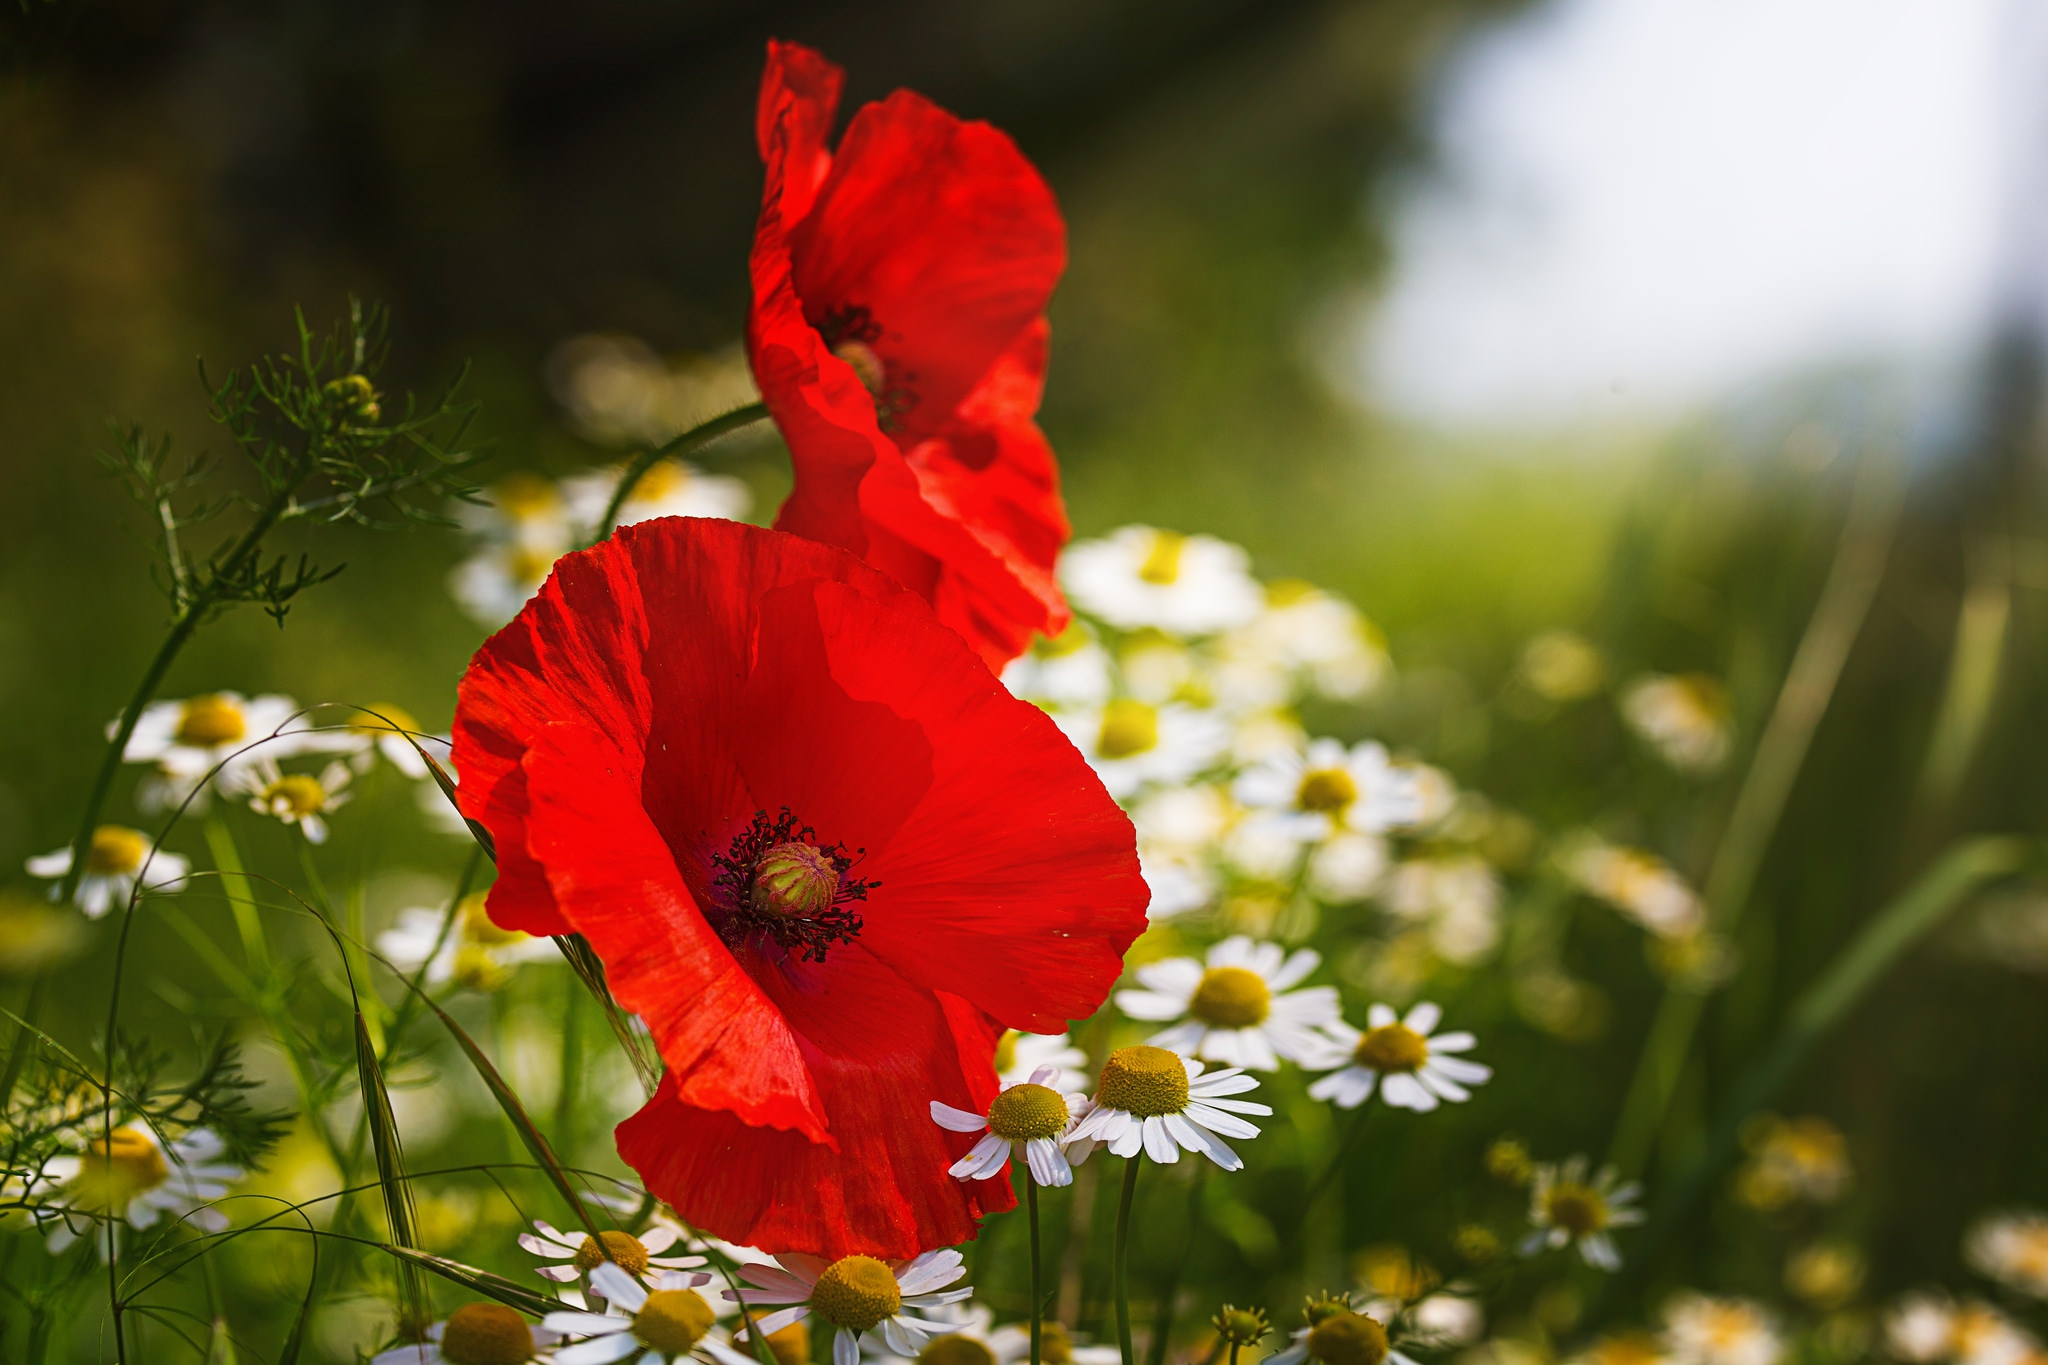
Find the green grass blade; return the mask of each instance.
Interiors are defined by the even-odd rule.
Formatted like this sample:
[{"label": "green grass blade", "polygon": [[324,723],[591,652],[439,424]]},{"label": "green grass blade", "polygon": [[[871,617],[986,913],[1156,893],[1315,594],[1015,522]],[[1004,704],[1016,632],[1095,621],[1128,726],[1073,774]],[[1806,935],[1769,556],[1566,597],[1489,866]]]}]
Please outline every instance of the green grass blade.
[{"label": "green grass blade", "polygon": [[[391,1238],[403,1247],[417,1247],[416,1219],[410,1187],[403,1168],[403,1154],[398,1129],[371,1035],[360,1008],[353,1013],[358,1077],[365,1118],[369,1131]],[[401,1308],[416,1321],[422,1317],[423,1291],[416,1272],[408,1266],[401,1269]]]}]

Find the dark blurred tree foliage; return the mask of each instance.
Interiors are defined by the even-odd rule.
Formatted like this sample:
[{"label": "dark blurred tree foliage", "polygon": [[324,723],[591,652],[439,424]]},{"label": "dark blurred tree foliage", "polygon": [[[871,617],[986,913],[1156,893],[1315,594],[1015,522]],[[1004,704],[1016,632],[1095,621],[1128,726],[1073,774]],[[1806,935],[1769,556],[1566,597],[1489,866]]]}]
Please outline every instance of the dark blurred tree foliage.
[{"label": "dark blurred tree foliage", "polygon": [[[508,463],[563,468],[593,457],[552,422],[536,377],[548,346],[577,330],[630,331],[665,349],[710,348],[737,334],[758,179],[750,117],[762,42],[771,33],[814,42],[850,70],[850,103],[904,84],[1009,129],[1048,172],[1071,218],[1074,265],[1054,309],[1060,347],[1047,411],[1084,527],[1139,517],[1243,538],[1269,571],[1304,572],[1393,615],[1402,649],[1467,665],[1466,685],[1424,671],[1388,711],[1397,736],[1446,757],[1465,779],[1560,825],[1601,815],[1606,771],[1641,761],[1605,727],[1566,719],[1538,733],[1491,732],[1477,713],[1534,609],[1573,607],[1525,584],[1580,583],[1606,552],[1613,477],[1535,465],[1480,495],[1382,476],[1398,437],[1339,412],[1302,363],[1303,316],[1380,264],[1366,190],[1415,157],[1418,98],[1450,41],[1498,0],[952,0],[917,3],[258,4],[28,0],[0,11],[0,743],[0,856],[8,867],[68,833],[99,730],[161,625],[124,505],[85,457],[109,411],[197,434],[196,351],[230,364],[274,343],[292,302],[323,316],[351,289],[392,304],[399,370],[417,381],[468,355]],[[1913,491],[1884,585],[1768,855],[1739,945],[1744,972],[1710,1010],[1667,1130],[1664,1159],[1682,1154],[1797,994],[1863,919],[1955,831],[2041,829],[2040,599],[2048,567],[2040,516],[2038,355],[2021,331],[2003,345],[1961,422],[1903,433],[1877,403],[1792,402],[1744,430],[1707,426],[1679,441],[1621,529],[1604,601],[1577,604],[1624,669],[1703,667],[1733,680],[1746,738],[1760,727],[1832,555],[1847,478],[1782,457],[1803,422],[1829,422],[1849,453],[1887,443],[1915,458]],[[1863,1191],[1837,1221],[1870,1241],[1882,1289],[1956,1272],[1956,1236],[1966,1219],[1999,1196],[2048,1201],[2048,1115],[2038,1084],[2048,1032],[2039,979],[1922,950],[1832,1042],[1783,1106],[1832,1116],[1849,1130]],[[285,686],[303,699],[394,700],[438,723],[475,633],[441,591],[449,547],[419,536],[377,547],[279,634],[255,617],[227,624],[182,664],[170,688]],[[1493,1034],[1505,1078],[1475,1103],[1552,1155],[1603,1147],[1654,998],[1619,933],[1578,942],[1579,968],[1616,983],[1606,1047],[1576,1049],[1526,1031]],[[1982,729],[1940,782],[1924,776],[1970,586],[1984,621],[2005,612]],[[1728,1288],[1770,1289],[1757,1219],[1716,1194],[1658,1269]],[[1673,793],[1632,831],[1701,870],[1727,802]],[[1474,1150],[1412,1146],[1401,1189],[1383,1192],[1391,1226],[1416,1225],[1437,1190],[1469,1180]],[[1384,551],[1405,490],[1474,518],[1437,558]],[[1433,582],[1458,555],[1474,561],[1451,599]],[[1447,626],[1421,608],[1448,599],[1467,613]],[[1459,456],[1415,445],[1409,467]],[[1540,1113],[1504,1101],[1550,1095]]]}]

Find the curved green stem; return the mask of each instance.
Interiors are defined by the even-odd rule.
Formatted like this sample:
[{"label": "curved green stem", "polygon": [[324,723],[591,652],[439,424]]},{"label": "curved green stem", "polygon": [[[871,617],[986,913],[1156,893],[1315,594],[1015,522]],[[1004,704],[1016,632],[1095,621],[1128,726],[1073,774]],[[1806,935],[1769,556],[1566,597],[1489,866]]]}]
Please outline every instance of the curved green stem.
[{"label": "curved green stem", "polygon": [[1113,1294],[1118,1342],[1122,1365],[1135,1365],[1130,1326],[1128,1295],[1128,1242],[1129,1226],[1139,1168],[1143,1160],[1142,1153],[1127,1158],[1118,1211],[1113,1250]]},{"label": "curved green stem", "polygon": [[1041,1365],[1041,1348],[1043,1301],[1041,1281],[1041,1240],[1037,1182],[1027,1167],[1025,1174],[1026,1197],[1029,1232],[1031,1301],[1029,1327],[1031,1365]]},{"label": "curved green stem", "polygon": [[617,483],[595,530],[594,540],[600,542],[608,538],[614,529],[619,512],[635,487],[651,468],[665,458],[690,453],[733,431],[769,416],[765,403],[755,402],[707,421],[638,456],[629,464]]}]

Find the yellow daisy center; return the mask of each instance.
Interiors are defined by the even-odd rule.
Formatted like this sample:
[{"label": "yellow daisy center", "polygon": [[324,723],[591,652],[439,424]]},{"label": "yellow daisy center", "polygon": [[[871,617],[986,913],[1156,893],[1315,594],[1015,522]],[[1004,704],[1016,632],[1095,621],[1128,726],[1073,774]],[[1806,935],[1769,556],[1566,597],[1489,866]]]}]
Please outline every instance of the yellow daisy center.
[{"label": "yellow daisy center", "polygon": [[644,1306],[633,1316],[633,1331],[640,1341],[658,1351],[673,1354],[690,1352],[714,1322],[713,1309],[699,1294],[689,1289],[652,1290]]},{"label": "yellow daisy center", "polygon": [[1310,1297],[1305,1300],[1303,1313],[1306,1323],[1312,1328],[1337,1315],[1351,1311],[1348,1296],[1326,1293],[1319,1297]]},{"label": "yellow daisy center", "polygon": [[1099,1080],[1098,1095],[1101,1104],[1142,1118],[1183,1112],[1190,1101],[1190,1086],[1186,1067],[1177,1053],[1153,1046],[1139,1045],[1113,1050],[1104,1066]]},{"label": "yellow daisy center", "polygon": [[552,482],[533,473],[515,472],[501,480],[491,488],[492,501],[509,518],[515,521],[529,520],[552,512],[558,505],[558,493]]},{"label": "yellow daisy center", "polygon": [[647,469],[632,492],[630,500],[639,503],[657,503],[675,495],[688,485],[690,476],[678,461],[664,459]]},{"label": "yellow daisy center", "polygon": [[523,941],[529,936],[520,931],[504,929],[493,922],[487,912],[487,892],[475,892],[465,897],[461,904],[461,932],[465,940],[484,947],[504,947]]},{"label": "yellow daisy center", "polygon": [[85,859],[85,872],[89,875],[110,875],[131,874],[139,870],[149,849],[149,841],[142,832],[126,827],[103,825],[94,831]]},{"label": "yellow daisy center", "polygon": [[1544,1209],[1550,1223],[1565,1230],[1576,1238],[1600,1232],[1609,1222],[1609,1211],[1605,1198],[1593,1187],[1577,1182],[1561,1182],[1549,1188],[1544,1197]]},{"label": "yellow daisy center", "polygon": [[158,1187],[169,1178],[170,1171],[162,1151],[148,1133],[134,1127],[124,1127],[93,1143],[81,1160],[81,1168],[76,1183],[78,1207],[94,1211],[120,1213],[135,1197]]},{"label": "yellow daisy center", "polygon": [[935,1338],[921,1350],[916,1358],[918,1365],[996,1365],[996,1357],[985,1343],[961,1333],[955,1333]]},{"label": "yellow daisy center", "polygon": [[294,819],[300,819],[320,813],[326,808],[328,797],[326,790],[314,776],[300,774],[287,774],[269,784],[263,791],[262,798],[265,804],[273,813]]},{"label": "yellow daisy center", "polygon": [[894,1275],[887,1264],[870,1256],[855,1254],[836,1261],[821,1274],[813,1290],[810,1302],[812,1309],[836,1326],[866,1332],[901,1308],[901,1292]]},{"label": "yellow daisy center", "polygon": [[999,1137],[1014,1140],[1044,1139],[1058,1136],[1068,1123],[1069,1113],[1064,1096],[1046,1086],[1027,1083],[1011,1087],[998,1094],[988,1113],[989,1131]]},{"label": "yellow daisy center", "polygon": [[1006,1030],[998,1043],[994,1058],[994,1068],[999,1074],[1007,1072],[1015,1066],[1018,1039],[1022,1036],[1019,1030]]},{"label": "yellow daisy center", "polygon": [[1138,570],[1139,579],[1155,585],[1166,586],[1175,583],[1180,576],[1182,555],[1186,545],[1186,536],[1170,531],[1155,531],[1147,554]]},{"label": "yellow daisy center", "polygon": [[1251,1027],[1261,1023],[1269,1016],[1271,1004],[1271,990],[1257,973],[1241,967],[1215,967],[1205,972],[1190,1001],[1189,1010],[1197,1018],[1213,1027],[1233,1029]]},{"label": "yellow daisy center", "polygon": [[452,1365],[520,1365],[533,1357],[534,1347],[531,1331],[519,1314],[505,1305],[493,1303],[473,1303],[457,1308],[446,1321],[439,1346],[441,1356]]},{"label": "yellow daisy center", "polygon": [[1159,739],[1157,711],[1149,704],[1129,699],[1115,699],[1105,705],[1096,744],[1097,753],[1104,759],[1122,759],[1146,752],[1156,747]]},{"label": "yellow daisy center", "polygon": [[1055,1321],[1049,1321],[1042,1324],[1041,1333],[1041,1358],[1045,1365],[1072,1365],[1073,1359],[1072,1342],[1063,1324]]},{"label": "yellow daisy center", "polygon": [[[766,1342],[778,1365],[809,1365],[811,1356],[809,1323],[804,1318],[767,1335]],[[735,1330],[732,1344],[742,1352],[751,1355],[752,1351],[748,1335],[743,1327]]]},{"label": "yellow daisy center", "polygon": [[521,546],[513,550],[508,568],[511,578],[520,585],[539,584],[546,579],[557,557],[554,552]]},{"label": "yellow daisy center", "polygon": [[1057,636],[1039,639],[1033,650],[1041,657],[1052,658],[1068,656],[1085,649],[1091,640],[1085,628],[1078,625],[1071,625]]},{"label": "yellow daisy center", "polygon": [[1309,1355],[1329,1365],[1381,1365],[1388,1355],[1389,1345],[1384,1328],[1374,1319],[1355,1312],[1344,1311],[1329,1316],[1311,1330],[1307,1343]]},{"label": "yellow daisy center", "polygon": [[620,1231],[606,1229],[595,1238],[586,1235],[574,1258],[575,1269],[586,1274],[608,1259],[632,1276],[639,1276],[647,1270],[649,1262],[648,1252],[638,1238]]},{"label": "yellow daisy center", "polygon": [[492,956],[488,949],[474,944],[462,944],[457,948],[452,968],[452,978],[457,984],[472,989],[488,992],[498,990],[509,978],[510,972]]},{"label": "yellow daisy center", "polygon": [[1376,1071],[1390,1073],[1411,1073],[1419,1069],[1429,1058],[1427,1039],[1402,1023],[1396,1022],[1368,1030],[1354,1047],[1354,1059],[1359,1065]]},{"label": "yellow daisy center", "polygon": [[1349,772],[1340,768],[1310,770],[1303,777],[1298,788],[1296,802],[1302,810],[1331,814],[1342,812],[1355,802],[1359,794],[1356,782]]},{"label": "yellow daisy center", "polygon": [[749,894],[752,907],[763,914],[801,919],[814,919],[830,909],[840,884],[840,869],[822,850],[804,842],[786,842],[767,849],[758,862]]},{"label": "yellow daisy center", "polygon": [[246,735],[246,719],[238,701],[221,694],[210,694],[189,699],[182,704],[174,738],[178,744],[200,748],[213,748],[241,741]]},{"label": "yellow daisy center", "polygon": [[421,730],[414,717],[404,709],[388,703],[380,703],[355,716],[348,726],[349,731],[359,734],[380,735],[404,732],[417,733]]}]

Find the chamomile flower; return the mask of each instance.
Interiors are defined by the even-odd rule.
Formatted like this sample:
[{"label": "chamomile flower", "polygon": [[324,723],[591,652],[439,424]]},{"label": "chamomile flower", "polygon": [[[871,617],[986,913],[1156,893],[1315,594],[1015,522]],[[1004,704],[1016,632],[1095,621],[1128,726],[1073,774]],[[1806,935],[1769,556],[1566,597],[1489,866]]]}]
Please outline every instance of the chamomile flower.
[{"label": "chamomile flower", "polygon": [[1449,962],[1467,966],[1487,958],[1500,940],[1502,889],[1498,873],[1480,857],[1464,853],[1447,853],[1403,860],[1378,887],[1381,902],[1395,917],[1419,925],[1436,955]]},{"label": "chamomile flower", "polygon": [[[146,833],[125,826],[103,825],[96,828],[87,850],[85,865],[72,899],[88,918],[100,918],[116,905],[127,902],[139,878],[145,891],[167,891],[182,881],[189,870],[189,859],[154,847]],[[73,854],[69,846],[27,859],[26,870],[37,878],[61,879],[71,871]]]},{"label": "chamomile flower", "polygon": [[1230,803],[1221,788],[1205,785],[1162,788],[1142,797],[1131,810],[1141,870],[1152,893],[1147,915],[1156,922],[1209,904],[1219,889],[1219,880],[1210,858],[1231,819]]},{"label": "chamomile flower", "polygon": [[468,615],[480,625],[493,629],[510,621],[546,581],[557,559],[573,547],[565,540],[556,546],[537,546],[515,542],[485,546],[456,566],[449,575],[449,592]]},{"label": "chamomile flower", "polygon": [[1368,1012],[1368,1029],[1362,1033],[1339,1020],[1326,1027],[1333,1047],[1306,1063],[1313,1069],[1342,1065],[1310,1085],[1311,1098],[1332,1101],[1345,1110],[1356,1108],[1372,1095],[1376,1083],[1385,1104],[1427,1113],[1442,1101],[1461,1102],[1471,1097],[1467,1086],[1485,1083],[1492,1076],[1491,1068],[1456,1055],[1473,1047],[1476,1041],[1469,1031],[1431,1035],[1441,1018],[1440,1007],[1425,1001],[1413,1007],[1404,1021],[1390,1006],[1375,1003]]},{"label": "chamomile flower", "polygon": [[449,748],[445,738],[427,735],[409,712],[390,703],[381,703],[352,712],[346,725],[338,731],[323,732],[320,748],[347,754],[356,772],[367,772],[379,756],[408,778],[419,780],[429,777],[427,765],[415,743],[427,747],[429,751],[445,756]]},{"label": "chamomile flower", "polygon": [[783,1253],[774,1265],[746,1265],[738,1270],[749,1286],[738,1291],[739,1299],[748,1304],[787,1305],[756,1319],[759,1330],[769,1335],[814,1313],[835,1329],[832,1351],[833,1365],[860,1365],[859,1340],[863,1333],[878,1332],[894,1354],[915,1357],[931,1336],[949,1333],[954,1325],[906,1313],[907,1308],[934,1309],[971,1298],[972,1288],[945,1289],[966,1273],[960,1252],[947,1247],[892,1264],[864,1255],[845,1256],[830,1262],[805,1254]]},{"label": "chamomile flower", "polygon": [[327,814],[348,801],[352,795],[346,791],[353,775],[347,763],[332,761],[319,774],[283,773],[273,758],[260,754],[253,763],[237,769],[223,784],[228,790],[249,796],[249,808],[299,828],[310,843],[324,843],[328,835]]},{"label": "chamomile flower", "polygon": [[1640,1223],[1644,1212],[1633,1205],[1642,1188],[1636,1183],[1621,1184],[1613,1167],[1604,1167],[1588,1179],[1586,1158],[1576,1155],[1560,1165],[1538,1165],[1532,1176],[1530,1218],[1533,1228],[1520,1247],[1524,1256],[1575,1244],[1586,1264],[1608,1272],[1619,1268],[1621,1261],[1609,1229]]},{"label": "chamomile flower", "polygon": [[1332,836],[1315,849],[1309,860],[1308,887],[1317,899],[1333,904],[1345,904],[1363,899],[1381,885],[1389,866],[1387,842],[1379,836],[1346,832]]},{"label": "chamomile flower", "polygon": [[1277,1070],[1282,1058],[1298,1062],[1326,1051],[1327,1041],[1320,1030],[1340,1022],[1340,1007],[1335,987],[1293,988],[1319,966],[1320,954],[1305,948],[1288,955],[1278,946],[1237,935],[1213,945],[1202,962],[1192,958],[1167,959],[1138,967],[1134,974],[1142,989],[1118,991],[1115,1004],[1130,1018],[1151,1021],[1181,1021],[1147,1039],[1150,1044],[1195,1057],[1255,1070]]},{"label": "chamomile flower", "polygon": [[[690,1270],[707,1265],[707,1258],[701,1255],[663,1256],[680,1238],[679,1229],[659,1222],[636,1234],[606,1229],[594,1238],[588,1233],[565,1233],[542,1220],[533,1221],[534,1232],[521,1234],[517,1240],[522,1249],[554,1264],[539,1267],[535,1273],[556,1283],[571,1284],[607,1262],[620,1266],[630,1274],[651,1283],[665,1272]],[[693,1287],[711,1282],[709,1273],[688,1277]]]},{"label": "chamomile flower", "polygon": [[67,1213],[59,1218],[45,1239],[50,1254],[61,1254],[82,1237],[81,1225],[101,1224],[104,1231],[95,1235],[105,1260],[116,1223],[123,1222],[140,1231],[153,1227],[167,1215],[211,1233],[226,1229],[229,1219],[212,1205],[246,1174],[240,1167],[220,1160],[226,1147],[210,1129],[193,1129],[166,1146],[145,1123],[118,1127],[109,1135],[91,1139],[82,1155],[58,1157],[45,1164],[44,1176],[64,1185]]},{"label": "chamomile flower", "polygon": [[1352,605],[1298,580],[1280,580],[1266,586],[1266,607],[1255,619],[1218,640],[1216,673],[1218,692],[1226,705],[1275,706],[1285,705],[1301,687],[1332,700],[1354,700],[1368,694],[1386,675],[1390,667],[1383,639]]},{"label": "chamomile flower", "polygon": [[1978,1300],[1957,1304],[1943,1293],[1922,1293],[1905,1296],[1883,1320],[1886,1344],[1894,1356],[1923,1365],[1946,1361],[1952,1365],[2022,1365],[2037,1358],[2040,1347],[2033,1337],[2003,1312]]},{"label": "chamomile flower", "polygon": [[413,907],[401,910],[395,927],[378,934],[377,949],[401,971],[411,972],[427,966],[426,983],[437,986],[452,981],[472,989],[488,991],[502,987],[514,967],[527,962],[561,961],[552,940],[498,927],[487,915],[485,893],[473,893],[462,900],[452,927],[443,908]]},{"label": "chamomile flower", "polygon": [[1764,1115],[1747,1125],[1742,1135],[1750,1157],[1736,1177],[1737,1191],[1744,1201],[1759,1209],[1774,1210],[1795,1202],[1830,1204],[1847,1192],[1852,1175],[1846,1136],[1834,1124],[1815,1116],[1788,1118]]},{"label": "chamomile flower", "polygon": [[1015,1145],[1022,1142],[1031,1177],[1039,1186],[1065,1186],[1072,1183],[1072,1169],[1060,1146],[1088,1105],[1085,1093],[1063,1093],[1051,1087],[1060,1079],[1061,1067],[1041,1064],[1024,1082],[1006,1085],[993,1100],[986,1116],[962,1110],[935,1100],[930,1102],[931,1120],[949,1131],[984,1134],[971,1150],[948,1169],[948,1174],[964,1181],[994,1177],[1011,1158]]},{"label": "chamomile flower", "polygon": [[1376,835],[1419,822],[1424,814],[1423,795],[1414,771],[1392,764],[1384,746],[1370,741],[1347,748],[1333,739],[1316,739],[1303,750],[1282,750],[1240,774],[1233,785],[1234,796],[1263,822],[1271,824],[1302,843],[1317,843],[1342,830]]},{"label": "chamomile flower", "polygon": [[1110,698],[1113,688],[1110,658],[1085,623],[1076,621],[1057,637],[1039,637],[1027,651],[1005,667],[1001,679],[1012,694],[1026,700],[1058,706],[1099,706]]},{"label": "chamomile flower", "polygon": [[[1019,1365],[1030,1358],[1029,1328],[1018,1322],[995,1327],[993,1311],[982,1304],[960,1304],[934,1309],[933,1319],[951,1325],[952,1331],[927,1345],[916,1358],[917,1365]],[[1044,1365],[1118,1365],[1121,1353],[1113,1346],[1075,1345],[1059,1322],[1050,1320],[1041,1323],[1041,1359]],[[871,1365],[912,1365],[912,1358],[898,1355],[873,1334],[861,1338],[861,1348]]]},{"label": "chamomile flower", "polygon": [[1268,1358],[1262,1365],[1302,1365],[1309,1360],[1328,1365],[1417,1365],[1412,1358],[1393,1348],[1384,1320],[1357,1309],[1354,1299],[1343,1295],[1326,1295],[1308,1300],[1303,1312],[1303,1325],[1290,1333],[1290,1345]]},{"label": "chamomile flower", "polygon": [[1785,1344],[1765,1311],[1753,1301],[1737,1298],[1715,1297],[1692,1292],[1682,1292],[1673,1296],[1664,1307],[1666,1359],[1676,1365],[1775,1365],[1785,1355]]},{"label": "chamomile flower", "polygon": [[526,1365],[527,1361],[543,1365],[553,1359],[547,1350],[560,1339],[559,1334],[529,1323],[515,1310],[496,1302],[479,1302],[460,1306],[444,1320],[427,1327],[423,1341],[396,1346],[371,1358],[370,1365]]},{"label": "chamomile flower", "polygon": [[1073,1165],[1085,1161],[1097,1146],[1107,1146],[1113,1155],[1132,1159],[1142,1151],[1156,1163],[1176,1164],[1182,1150],[1204,1154],[1226,1171],[1240,1170],[1244,1162],[1222,1138],[1252,1139],[1261,1131],[1238,1115],[1271,1115],[1271,1108],[1261,1103],[1225,1098],[1257,1088],[1257,1080],[1236,1067],[1205,1074],[1202,1062],[1154,1046],[1142,1045],[1114,1050],[1102,1070],[1091,1108],[1066,1138],[1066,1155]]},{"label": "chamomile flower", "polygon": [[1033,1034],[1012,1030],[1006,1032],[998,1044],[995,1060],[999,1081],[1006,1086],[1028,1081],[1042,1068],[1050,1066],[1056,1070],[1056,1079],[1043,1083],[1060,1092],[1086,1091],[1090,1079],[1087,1054],[1073,1044],[1068,1034]]},{"label": "chamomile flower", "polygon": [[1560,859],[1566,872],[1579,886],[1662,938],[1684,938],[1698,933],[1705,923],[1704,907],[1698,895],[1662,859],[1642,850],[1611,845],[1587,834],[1569,844]]},{"label": "chamomile flower", "polygon": [[1518,664],[1519,679],[1537,696],[1548,702],[1560,704],[1582,699],[1598,691],[1605,681],[1606,665],[1597,647],[1583,636],[1568,630],[1550,630],[1533,637],[1525,646]]},{"label": "chamomile flower", "polygon": [[[752,495],[744,481],[727,475],[710,475],[681,460],[667,459],[657,462],[644,473],[618,511],[617,525],[623,526],[658,517],[675,516],[730,520],[742,519],[751,508]],[[588,535],[593,534],[626,466],[620,465],[578,474],[562,481],[561,489],[573,524]]]},{"label": "chamomile flower", "polygon": [[1150,785],[1185,783],[1207,769],[1221,757],[1231,740],[1229,722],[1211,710],[1180,704],[1155,705],[1132,698],[1116,698],[1097,708],[1080,708],[1054,713],[1053,720],[1090,763],[1112,796],[1123,801]]},{"label": "chamomile flower", "polygon": [[1242,548],[1205,535],[1189,535],[1143,526],[1126,526],[1104,539],[1075,542],[1060,559],[1060,578],[1068,594],[1080,608],[1122,630],[1153,627],[1184,636],[1202,636],[1251,622],[1264,606],[1264,594],[1249,572],[1249,559]]},{"label": "chamomile flower", "polygon": [[1700,674],[1648,675],[1631,682],[1619,702],[1624,720],[1675,769],[1700,776],[1717,770],[1728,756],[1732,735],[1732,712],[1726,689],[1715,679]]},{"label": "chamomile flower", "polygon": [[[255,751],[243,752],[257,742],[277,734],[263,752],[288,754],[298,752],[313,732],[294,700],[274,693],[249,698],[230,690],[180,700],[153,702],[144,708],[123,750],[123,762],[154,764],[157,773],[138,790],[138,802],[148,811],[171,809],[191,797],[196,803],[206,796],[198,787],[216,766],[222,767],[218,778],[224,783],[235,770],[255,760]],[[118,722],[108,723],[110,737]]]},{"label": "chamomile flower", "polygon": [[2016,1210],[1985,1216],[1970,1230],[1964,1248],[1967,1261],[1981,1273],[2020,1292],[2036,1298],[2048,1299],[2048,1217],[2034,1211]]},{"label": "chamomile flower", "polygon": [[752,1365],[751,1359],[712,1335],[715,1315],[711,1305],[693,1286],[709,1278],[662,1271],[649,1286],[613,1262],[603,1262],[590,1271],[590,1290],[608,1302],[606,1314],[577,1310],[552,1311],[542,1319],[542,1328],[578,1340],[555,1351],[554,1365],[605,1365],[626,1360],[634,1365],[661,1365],[697,1357],[723,1365]]}]

